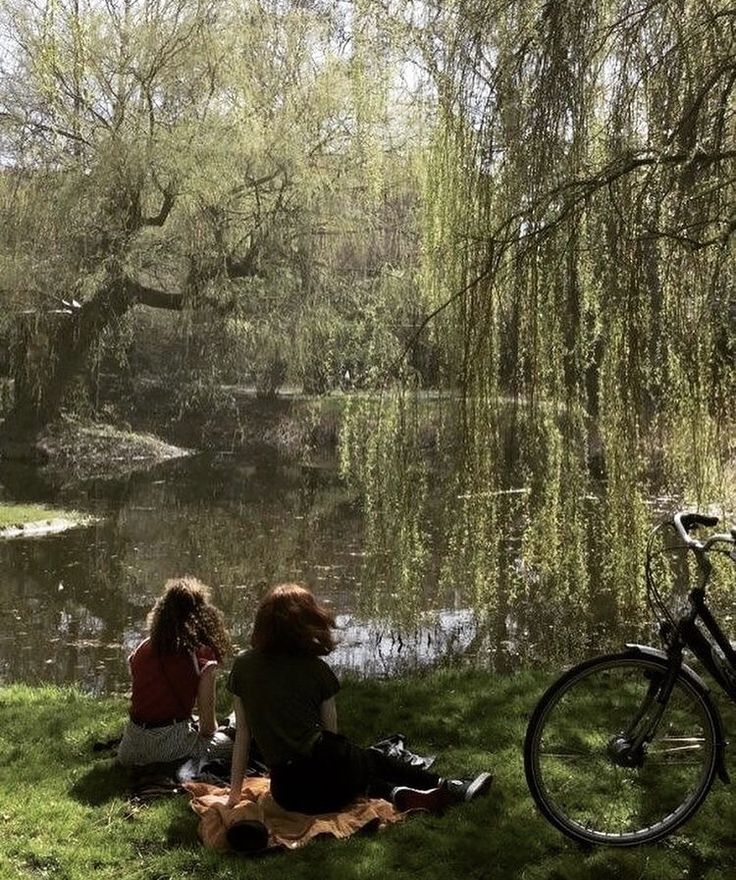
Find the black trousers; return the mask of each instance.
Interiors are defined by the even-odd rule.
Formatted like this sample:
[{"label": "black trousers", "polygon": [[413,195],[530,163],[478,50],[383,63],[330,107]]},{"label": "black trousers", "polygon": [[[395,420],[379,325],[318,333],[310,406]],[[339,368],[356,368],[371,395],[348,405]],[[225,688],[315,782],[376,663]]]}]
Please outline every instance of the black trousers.
[{"label": "black trousers", "polygon": [[284,809],[310,814],[338,811],[361,794],[390,799],[391,790],[397,786],[406,786],[424,790],[436,787],[440,780],[438,776],[426,770],[412,766],[374,750],[358,747],[341,735],[324,731],[308,757],[299,758],[271,768],[271,793],[277,803]]}]

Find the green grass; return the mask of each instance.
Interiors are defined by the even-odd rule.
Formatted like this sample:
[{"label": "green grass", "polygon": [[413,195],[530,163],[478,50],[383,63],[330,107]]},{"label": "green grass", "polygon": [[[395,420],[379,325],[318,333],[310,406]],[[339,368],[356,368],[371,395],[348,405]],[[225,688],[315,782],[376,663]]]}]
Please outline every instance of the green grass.
[{"label": "green grass", "polygon": [[0,504],[0,529],[21,524],[58,519],[78,520],[80,516],[79,512],[46,507],[42,505]]},{"label": "green grass", "polygon": [[[568,880],[630,878],[641,880],[719,880],[736,876],[736,856],[732,844],[736,818],[736,802],[727,787],[718,782],[700,813],[681,833],[661,844],[629,851],[579,848],[556,833],[536,812],[524,784],[521,741],[530,709],[551,676],[533,671],[499,679],[482,673],[440,671],[404,680],[347,682],[338,700],[343,730],[364,744],[393,731],[405,732],[416,750],[438,752],[438,772],[467,773],[490,767],[497,778],[492,796],[448,811],[443,817],[419,816],[377,835],[341,841],[316,841],[302,850],[251,860],[206,851],[196,840],[197,820],[182,797],[135,809],[125,802],[125,776],[110,757],[92,753],[92,743],[120,732],[126,704],[118,697],[95,699],[69,689],[8,686],[0,691],[0,878],[34,878],[156,880],[195,878],[282,880],[379,878],[383,880],[447,880],[451,878],[521,878],[525,880]],[[734,718],[727,716],[727,727],[734,730]]]}]

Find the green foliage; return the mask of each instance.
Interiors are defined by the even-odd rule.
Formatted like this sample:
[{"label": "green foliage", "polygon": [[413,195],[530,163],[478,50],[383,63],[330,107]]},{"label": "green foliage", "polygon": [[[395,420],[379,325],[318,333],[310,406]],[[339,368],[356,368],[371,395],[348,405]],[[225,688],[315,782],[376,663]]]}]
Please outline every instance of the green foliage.
[{"label": "green foliage", "polygon": [[[363,580],[367,587],[362,594],[364,610],[373,616],[397,610],[404,621],[415,621],[423,603],[429,553],[427,526],[427,496],[428,470],[421,450],[421,404],[416,397],[401,395],[384,399],[377,397],[353,398],[346,404],[341,432],[341,469],[350,487],[362,492],[367,525],[365,539],[368,550]],[[382,607],[387,598],[390,607]]]},{"label": "green foliage", "polygon": [[[648,496],[659,492],[683,503],[733,508],[734,340],[734,38],[728,4],[679,4],[494,2],[324,4],[251,0],[82,0],[74,4],[2,0],[9,52],[0,80],[0,134],[7,159],[0,182],[0,290],[13,307],[47,311],[63,297],[110,309],[110,321],[97,318],[90,348],[98,361],[162,363],[164,357],[134,349],[121,314],[137,300],[163,300],[184,313],[171,335],[180,405],[230,411],[221,383],[251,384],[265,397],[287,384],[320,394],[338,387],[382,390],[382,406],[363,401],[348,411],[346,468],[367,512],[372,576],[412,599],[435,575],[444,594],[461,587],[490,631],[503,621],[506,598],[524,590],[551,628],[624,581],[629,594],[612,611],[629,617],[641,611],[640,559]],[[60,323],[36,318],[25,322],[21,392],[35,398],[65,355],[55,347]],[[436,413],[407,400],[405,391],[438,388]]]},{"label": "green foliage", "polygon": [[[128,306],[139,299],[207,315],[205,322],[191,317],[185,326],[187,346],[200,349],[210,329],[218,344],[208,348],[205,365],[189,358],[187,381],[201,381],[198,372],[245,375],[270,394],[285,380],[322,392],[334,387],[348,357],[363,363],[364,385],[384,370],[406,336],[405,313],[422,316],[422,301],[411,274],[417,258],[412,214],[417,190],[413,161],[422,137],[408,104],[398,120],[387,113],[399,56],[384,39],[367,3],[360,27],[341,9],[317,4],[198,0],[113,0],[105,5],[86,0],[68,6],[51,0],[32,6],[5,0],[0,8],[7,34],[7,67],[0,73],[1,129],[6,160],[0,193],[0,289],[13,306],[48,311],[73,298],[83,305],[102,302],[111,277],[128,290]],[[22,387],[44,383],[65,353],[54,350]],[[367,315],[359,334],[350,328],[355,314]],[[389,326],[364,328],[371,315]],[[387,279],[405,278],[401,288]]]}]

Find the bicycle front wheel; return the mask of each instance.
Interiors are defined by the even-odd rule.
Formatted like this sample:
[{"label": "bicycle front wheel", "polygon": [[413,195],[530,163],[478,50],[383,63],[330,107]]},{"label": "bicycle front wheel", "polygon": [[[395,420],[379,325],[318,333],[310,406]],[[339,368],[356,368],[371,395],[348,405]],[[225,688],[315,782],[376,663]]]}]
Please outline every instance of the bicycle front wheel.
[{"label": "bicycle front wheel", "polygon": [[681,671],[677,676],[670,697],[664,702],[668,663],[655,657],[625,653],[597,658],[570,670],[545,693],[531,717],[525,741],[525,770],[530,790],[543,815],[562,832],[581,842],[619,846],[629,846],[660,840],[690,818],[702,803],[715,777],[717,758],[717,726],[707,696]]}]

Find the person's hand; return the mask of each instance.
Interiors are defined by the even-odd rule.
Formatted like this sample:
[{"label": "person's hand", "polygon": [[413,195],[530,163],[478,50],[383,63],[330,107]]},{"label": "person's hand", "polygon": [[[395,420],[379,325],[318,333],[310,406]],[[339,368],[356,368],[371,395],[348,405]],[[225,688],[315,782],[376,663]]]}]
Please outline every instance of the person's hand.
[{"label": "person's hand", "polygon": [[238,805],[242,799],[240,791],[231,788],[228,798],[227,805],[230,809]]}]

